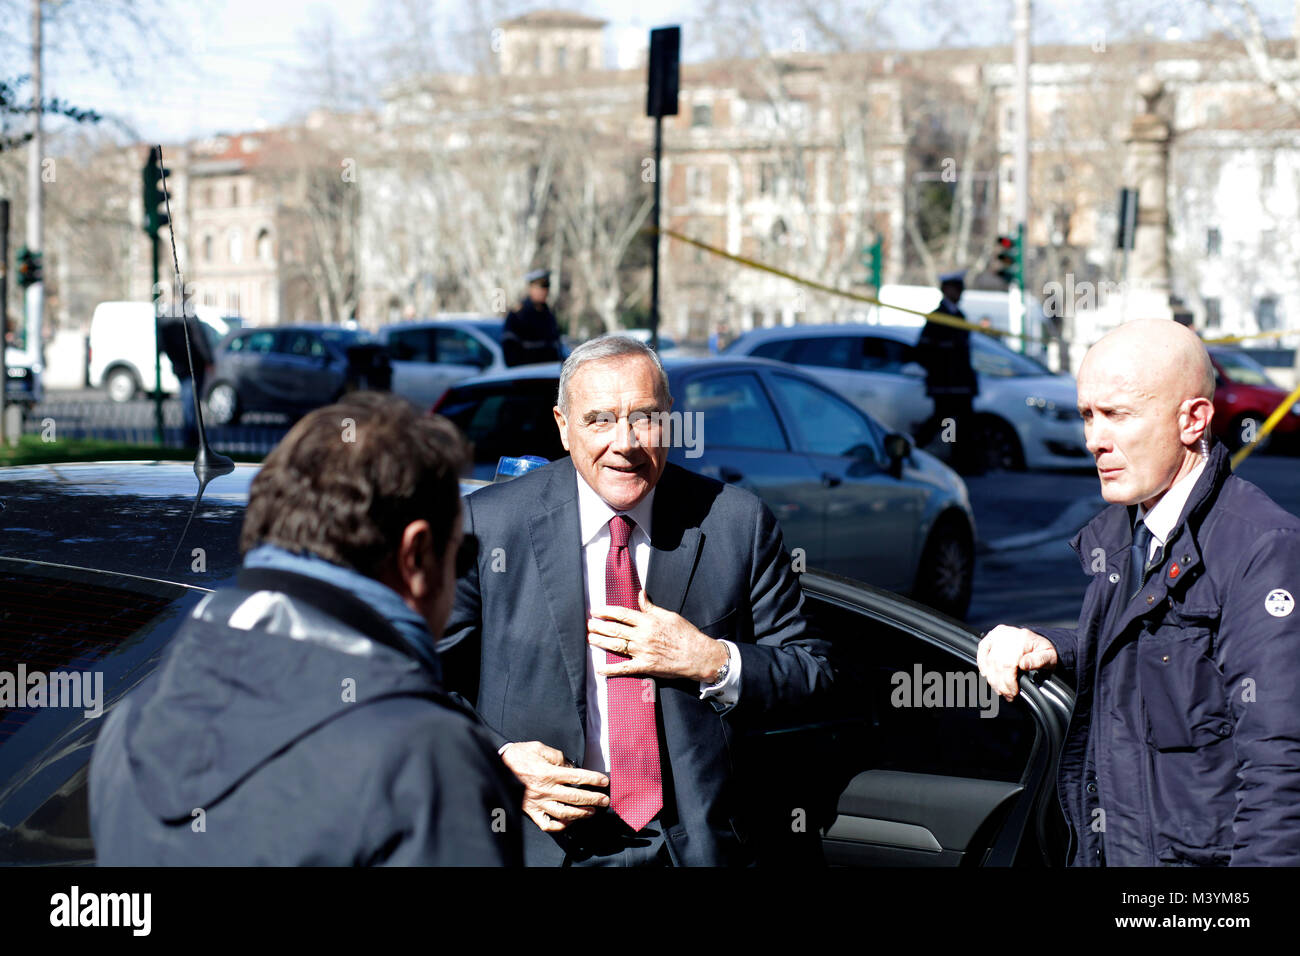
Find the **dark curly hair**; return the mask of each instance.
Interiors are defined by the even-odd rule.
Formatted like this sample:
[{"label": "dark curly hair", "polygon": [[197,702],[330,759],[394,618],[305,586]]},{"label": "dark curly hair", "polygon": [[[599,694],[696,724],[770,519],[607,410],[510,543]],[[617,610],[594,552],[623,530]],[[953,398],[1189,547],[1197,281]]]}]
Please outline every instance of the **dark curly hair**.
[{"label": "dark curly hair", "polygon": [[298,422],[268,456],[252,484],[240,540],[241,554],[265,542],[298,553],[307,552],[377,579],[396,552],[404,530],[410,522],[424,518],[431,526],[436,553],[443,554],[459,509],[459,477],[469,464],[468,447],[455,426],[444,417],[420,414],[408,401],[384,392],[354,391],[336,404],[313,410]]}]

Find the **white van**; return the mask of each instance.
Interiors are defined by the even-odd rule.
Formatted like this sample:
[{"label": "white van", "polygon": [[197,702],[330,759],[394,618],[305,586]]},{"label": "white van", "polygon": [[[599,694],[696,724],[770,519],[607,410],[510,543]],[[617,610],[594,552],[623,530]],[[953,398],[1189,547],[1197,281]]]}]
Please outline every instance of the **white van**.
[{"label": "white van", "polygon": [[[155,386],[155,363],[156,341],[154,305],[150,302],[103,302],[96,307],[91,321],[88,377],[91,388],[105,387],[112,401],[125,402],[141,392],[151,395]],[[221,315],[219,310],[208,306],[196,306],[195,313],[214,353],[218,342],[230,331],[242,325],[242,318]],[[160,363],[162,392],[175,395],[180,388],[169,357],[163,354]]]}]

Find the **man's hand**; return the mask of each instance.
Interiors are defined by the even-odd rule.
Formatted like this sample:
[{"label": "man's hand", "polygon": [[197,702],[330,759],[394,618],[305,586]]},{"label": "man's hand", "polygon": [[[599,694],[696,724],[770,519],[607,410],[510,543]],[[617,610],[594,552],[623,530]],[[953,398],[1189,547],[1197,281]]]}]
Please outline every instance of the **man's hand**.
[{"label": "man's hand", "polygon": [[589,644],[629,657],[629,661],[598,666],[597,672],[606,677],[647,676],[666,678],[688,678],[707,684],[713,682],[719,670],[728,659],[725,645],[705,635],[680,615],[651,604],[643,588],[639,594],[640,611],[614,606],[595,608],[588,622]]},{"label": "man's hand", "polygon": [[1041,635],[1026,629],[999,625],[985,635],[978,646],[977,659],[979,670],[992,688],[1006,700],[1012,701],[1019,692],[1018,673],[1044,668],[1053,669],[1058,663],[1057,651],[1053,644]]},{"label": "man's hand", "polygon": [[510,743],[501,754],[502,760],[525,786],[524,811],[540,829],[549,832],[561,831],[574,822],[593,816],[597,807],[609,806],[609,798],[606,794],[578,788],[585,786],[606,788],[610,782],[604,774],[571,766],[561,752],[538,741]]}]

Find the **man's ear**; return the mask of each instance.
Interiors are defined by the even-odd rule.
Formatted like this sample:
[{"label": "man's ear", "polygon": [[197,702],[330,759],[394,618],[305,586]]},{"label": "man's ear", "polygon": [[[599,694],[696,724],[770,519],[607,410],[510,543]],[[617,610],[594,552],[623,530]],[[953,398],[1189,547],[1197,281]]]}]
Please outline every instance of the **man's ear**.
[{"label": "man's ear", "polygon": [[567,430],[567,420],[558,406],[553,406],[553,415],[559,431],[561,441],[563,446],[566,451],[570,451]]},{"label": "man's ear", "polygon": [[405,592],[419,600],[428,594],[438,581],[438,556],[433,554],[431,528],[427,520],[419,519],[408,524],[403,532],[397,556],[397,572]]},{"label": "man's ear", "polygon": [[1214,407],[1211,401],[1201,396],[1188,400],[1180,414],[1180,437],[1184,445],[1194,445],[1203,437],[1210,438],[1210,428],[1214,412]]}]

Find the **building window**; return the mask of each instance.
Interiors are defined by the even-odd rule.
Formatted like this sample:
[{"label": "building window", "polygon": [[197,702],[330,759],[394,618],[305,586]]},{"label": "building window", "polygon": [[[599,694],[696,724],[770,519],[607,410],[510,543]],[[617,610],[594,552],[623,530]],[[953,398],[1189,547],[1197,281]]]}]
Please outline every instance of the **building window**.
[{"label": "building window", "polygon": [[1221,250],[1221,234],[1219,228],[1211,228],[1207,231],[1206,250],[1208,256],[1216,256],[1220,254]]},{"label": "building window", "polygon": [[242,259],[242,238],[241,233],[237,230],[232,230],[228,236],[228,258],[230,263],[235,264],[239,264]]},{"label": "building window", "polygon": [[708,167],[693,166],[687,168],[687,192],[690,197],[704,199],[709,197],[711,190],[711,182],[710,171]]},{"label": "building window", "polygon": [[238,184],[232,184],[230,188],[230,205],[236,208],[239,204],[239,191]]},{"label": "building window", "polygon": [[1274,187],[1275,181],[1275,158],[1271,153],[1265,160],[1261,166],[1260,173],[1260,185],[1261,191],[1270,190]]},{"label": "building window", "polygon": [[712,104],[697,103],[693,105],[692,112],[692,128],[707,127],[712,125]]},{"label": "building window", "polygon": [[568,52],[566,46],[560,45],[555,48],[555,67],[557,71],[564,71],[567,67]]},{"label": "building window", "polygon": [[578,69],[584,71],[591,69],[591,53],[590,49],[585,47],[579,51],[577,61]]},{"label": "building window", "polygon": [[1265,296],[1258,300],[1256,312],[1258,328],[1261,332],[1278,329],[1277,298],[1273,296]]},{"label": "building window", "polygon": [[540,45],[534,44],[531,49],[532,55],[532,68],[534,73],[541,73],[542,65],[542,55]]},{"label": "building window", "polygon": [[1064,140],[1068,135],[1066,111],[1059,107],[1052,110],[1050,117],[1050,137],[1056,140]]},{"label": "building window", "polygon": [[1208,329],[1217,329],[1221,327],[1221,301],[1217,298],[1204,298],[1205,316],[1205,327]]},{"label": "building window", "polygon": [[214,189],[210,186],[203,189],[203,202],[206,207],[211,208],[214,204]]},{"label": "building window", "polygon": [[264,228],[258,234],[256,241],[256,254],[258,259],[264,262],[271,262],[273,251],[269,231]]},{"label": "building window", "polygon": [[776,190],[777,170],[776,163],[769,161],[765,161],[760,164],[759,171],[759,195],[772,195]]},{"label": "building window", "polygon": [[213,235],[205,235],[202,241],[202,254],[204,262],[209,263],[213,262],[214,246]]},{"label": "building window", "polygon": [[227,290],[227,309],[229,314],[234,315],[240,315],[240,296],[237,288],[232,287]]}]

